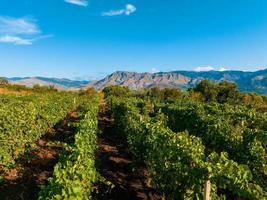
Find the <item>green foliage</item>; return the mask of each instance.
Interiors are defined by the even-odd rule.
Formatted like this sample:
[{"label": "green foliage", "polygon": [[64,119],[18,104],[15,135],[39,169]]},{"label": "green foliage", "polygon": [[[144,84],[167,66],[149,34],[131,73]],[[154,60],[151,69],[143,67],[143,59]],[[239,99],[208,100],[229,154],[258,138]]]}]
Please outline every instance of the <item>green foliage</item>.
[{"label": "green foliage", "polygon": [[93,102],[87,105],[87,111],[83,120],[81,120],[78,126],[78,130],[75,136],[75,143],[71,146],[68,147],[70,152],[71,149],[70,155],[66,153],[62,155],[59,163],[55,166],[54,171],[53,177],[49,181],[48,185],[42,188],[41,192],[39,194],[39,200],[53,200],[70,199],[80,200],[91,199],[90,195],[93,189],[93,183],[95,183],[98,177],[95,167],[95,156],[97,136],[97,131],[98,127],[97,122],[98,105],[97,102]]},{"label": "green foliage", "polygon": [[1,88],[4,88],[8,90],[8,91],[12,91],[17,92],[26,91],[30,92],[31,90],[32,89],[25,87],[27,86],[21,85],[13,85],[10,84],[6,85],[2,85]]},{"label": "green foliage", "polygon": [[267,112],[267,98],[266,96],[262,96],[254,93],[246,93],[241,95],[241,100],[242,104],[243,104],[251,108],[254,108],[261,112]]},{"label": "green foliage", "polygon": [[[240,94],[234,84],[223,82],[216,84],[204,80],[195,89],[184,95],[180,90],[151,88],[140,93],[129,91],[127,87],[114,86],[108,87],[103,90],[110,110],[114,119],[114,126],[116,133],[127,143],[136,165],[144,165],[148,170],[152,185],[168,199],[203,199],[203,184],[210,179],[212,186],[211,199],[232,199],[237,198],[261,200],[267,198],[267,113],[265,107],[267,103],[267,97],[251,94]],[[95,157],[97,134],[97,127],[98,99],[94,97],[89,100],[87,95],[96,96],[95,90],[82,91],[76,94],[64,92],[55,92],[54,88],[35,87],[32,94],[18,96],[0,95],[0,167],[8,167],[15,164],[15,160],[51,127],[60,121],[71,111],[80,107],[85,109],[75,135],[75,143],[65,146],[65,150],[61,155],[59,163],[55,166],[53,176],[49,181],[48,185],[44,186],[39,194],[39,200],[84,199],[90,199],[94,184],[97,180],[98,176],[95,166]]]},{"label": "green foliage", "polygon": [[[241,135],[238,132],[239,128],[234,132],[229,131],[225,132],[227,126],[232,125],[238,122],[240,126],[250,126],[259,127],[258,124],[254,124],[250,115],[240,116],[241,112],[237,112],[226,105],[215,105],[206,107],[202,110],[198,108],[202,104],[188,103],[183,103],[183,110],[171,110],[169,117],[174,120],[172,126],[177,127],[179,132],[175,133],[166,127],[164,118],[160,112],[153,118],[149,117],[147,112],[143,112],[147,104],[143,100],[132,98],[114,98],[108,102],[114,115],[116,132],[120,132],[122,137],[128,141],[129,148],[138,164],[145,164],[149,172],[152,179],[152,184],[168,199],[203,199],[203,186],[206,180],[210,179],[212,183],[212,199],[221,199],[230,198],[228,195],[250,199],[263,199],[267,198],[265,189],[263,184],[258,181],[254,174],[247,165],[240,164],[236,161],[230,159],[224,149],[230,149],[234,150],[236,155],[244,153],[242,150],[238,149],[242,143],[240,139]],[[251,159],[252,162],[254,158],[261,164],[253,168],[260,174],[258,170],[262,168],[265,164],[265,151],[261,148],[253,149],[255,157],[244,157]],[[219,125],[217,121],[219,112],[224,117],[228,116],[229,122],[225,122],[221,121]],[[217,110],[221,106],[226,112],[224,115]],[[246,123],[242,123],[241,116],[246,118]],[[138,101],[142,103],[143,107],[138,107]],[[233,112],[237,115],[232,116]],[[218,191],[227,191],[222,193]],[[253,155],[249,153],[247,155]]]},{"label": "green foliage", "polygon": [[31,145],[52,127],[66,116],[70,112],[76,108],[81,103],[80,98],[75,94],[63,92],[59,93],[53,93],[31,94],[20,96],[0,95],[0,147],[1,145],[0,154],[0,166],[5,168],[15,164],[15,160],[25,151],[25,148]]},{"label": "green foliage", "polygon": [[189,136],[186,132],[175,134],[171,131],[167,129],[160,123],[147,124],[148,132],[146,145],[147,149],[147,153],[146,163],[152,178],[154,185],[162,191],[170,199],[175,199],[202,198],[202,186],[204,183],[206,171],[201,165],[205,159],[204,152],[204,147],[199,139],[193,136]]},{"label": "green foliage", "polygon": [[105,88],[104,87],[103,92],[105,96],[105,98],[109,96],[124,97],[130,96],[131,94],[131,92],[128,87],[120,86],[109,86]]},{"label": "green foliage", "polygon": [[207,80],[202,80],[193,90],[196,92],[200,92],[204,98],[205,101],[207,102],[211,102],[215,101],[221,103],[231,102],[235,102],[239,100],[239,93],[236,84],[225,81],[218,83],[213,83]]},{"label": "green foliage", "polygon": [[151,99],[159,101],[166,101],[175,100],[183,97],[183,93],[180,89],[176,88],[166,88],[162,89],[155,87],[150,89],[145,90],[145,96]]},{"label": "green foliage", "polygon": [[239,163],[248,165],[252,172],[254,177],[254,181],[266,189],[267,154],[264,148],[266,145],[267,113],[259,113],[255,110],[242,106],[232,106],[225,104],[222,105],[218,104],[212,104],[212,105],[194,102],[186,102],[182,101],[169,105],[162,106],[162,110],[166,115],[168,119],[168,126],[174,131],[183,131],[187,130],[191,134],[201,138],[207,148],[207,152],[213,151],[220,152],[227,151],[231,159],[232,159]]}]

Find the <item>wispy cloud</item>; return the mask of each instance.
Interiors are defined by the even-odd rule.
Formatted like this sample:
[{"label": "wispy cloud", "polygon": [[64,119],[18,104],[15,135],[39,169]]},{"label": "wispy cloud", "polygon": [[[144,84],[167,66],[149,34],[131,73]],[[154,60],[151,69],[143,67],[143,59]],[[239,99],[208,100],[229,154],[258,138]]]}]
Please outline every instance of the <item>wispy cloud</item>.
[{"label": "wispy cloud", "polygon": [[50,37],[52,37],[52,35],[41,35],[41,31],[38,26],[35,19],[29,18],[16,18],[0,16],[0,42],[5,43],[11,43],[15,45],[32,45],[34,41],[45,38]]},{"label": "wispy cloud", "polygon": [[5,43],[11,43],[17,45],[30,45],[32,44],[32,40],[28,39],[24,39],[16,36],[5,35],[7,36],[1,36],[0,38],[0,42]]},{"label": "wispy cloud", "polygon": [[205,66],[203,67],[197,67],[192,70],[199,72],[204,71],[227,71],[227,69],[223,67],[217,68],[210,66]]},{"label": "wispy cloud", "polygon": [[198,67],[194,68],[194,71],[199,71],[197,72],[202,71],[211,71],[216,69],[210,66],[206,66],[204,67]]},{"label": "wispy cloud", "polygon": [[88,1],[84,0],[65,0],[65,2],[76,5],[86,7],[88,6]]},{"label": "wispy cloud", "polygon": [[105,12],[102,13],[102,16],[113,16],[124,15],[128,15],[128,16],[135,12],[137,9],[134,5],[130,4],[127,4],[124,9],[114,10],[112,10]]},{"label": "wispy cloud", "polygon": [[41,32],[38,26],[35,21],[35,20],[28,18],[16,18],[6,17],[0,16],[0,33],[11,34],[26,34],[30,35],[39,33]]}]

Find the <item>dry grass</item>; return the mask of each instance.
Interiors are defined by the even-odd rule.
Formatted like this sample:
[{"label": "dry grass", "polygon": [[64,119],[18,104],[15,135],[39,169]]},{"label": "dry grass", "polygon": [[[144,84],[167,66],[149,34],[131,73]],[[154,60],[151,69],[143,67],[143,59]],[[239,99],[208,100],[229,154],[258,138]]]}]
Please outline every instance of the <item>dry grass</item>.
[{"label": "dry grass", "polygon": [[13,91],[6,88],[0,88],[0,94],[4,94],[15,95],[21,95],[30,93],[30,91],[22,91],[24,90],[20,91]]}]

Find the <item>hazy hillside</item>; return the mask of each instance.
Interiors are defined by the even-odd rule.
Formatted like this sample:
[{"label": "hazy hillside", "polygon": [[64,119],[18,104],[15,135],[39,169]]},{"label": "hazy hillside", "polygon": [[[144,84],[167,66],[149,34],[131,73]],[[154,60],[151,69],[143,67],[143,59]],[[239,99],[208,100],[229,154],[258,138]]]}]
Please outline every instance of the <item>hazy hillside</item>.
[{"label": "hazy hillside", "polygon": [[24,78],[17,77],[13,78],[9,78],[8,81],[14,84],[25,85],[29,87],[33,87],[32,86],[37,84],[43,86],[48,86],[52,85],[59,88],[65,89],[74,88],[78,88],[83,87],[89,84],[89,81],[79,81],[67,79],[52,78],[38,77],[26,77]]}]

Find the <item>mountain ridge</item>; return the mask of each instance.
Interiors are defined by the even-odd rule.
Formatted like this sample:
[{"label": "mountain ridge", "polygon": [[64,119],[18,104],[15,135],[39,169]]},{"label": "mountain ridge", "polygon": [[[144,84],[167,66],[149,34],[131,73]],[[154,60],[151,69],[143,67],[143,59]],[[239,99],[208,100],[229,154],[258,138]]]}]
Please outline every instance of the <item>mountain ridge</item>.
[{"label": "mountain ridge", "polygon": [[136,90],[147,88],[156,87],[154,86],[165,88],[163,87],[168,87],[186,89],[193,87],[200,82],[205,79],[217,82],[224,81],[228,81],[236,83],[241,91],[246,92],[255,92],[263,94],[267,94],[267,69],[259,70],[258,71],[250,72],[234,70],[222,71],[187,71],[181,70],[166,72],[159,72],[155,73],[143,72],[142,73],[126,71],[117,71],[99,80],[83,81],[72,80],[63,78],[59,79],[60,78],[32,77],[27,77],[23,78],[17,77],[7,79],[12,83],[15,84],[25,85],[30,87],[36,84],[45,85],[53,85],[60,88],[65,89],[75,89],[91,87],[100,90],[108,86],[115,85],[127,86],[131,89]]}]

